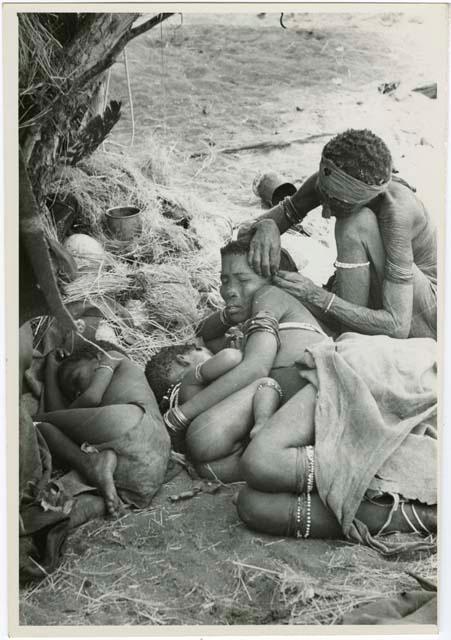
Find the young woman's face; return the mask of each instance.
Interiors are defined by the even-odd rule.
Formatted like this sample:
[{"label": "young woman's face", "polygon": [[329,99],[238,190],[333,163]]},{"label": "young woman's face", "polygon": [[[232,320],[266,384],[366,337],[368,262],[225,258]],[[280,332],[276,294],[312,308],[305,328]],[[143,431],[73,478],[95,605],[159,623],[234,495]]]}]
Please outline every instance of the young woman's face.
[{"label": "young woman's face", "polygon": [[76,362],[69,364],[65,370],[60,381],[61,390],[69,400],[74,400],[90,386],[98,363],[97,359],[93,359],[83,358]]},{"label": "young woman's face", "polygon": [[252,308],[252,301],[255,293],[263,286],[269,282],[269,278],[264,277],[255,273],[248,263],[247,255],[236,255],[230,254],[222,257],[221,283],[220,293],[225,302],[228,315],[234,323],[238,323],[243,322],[251,316]]}]

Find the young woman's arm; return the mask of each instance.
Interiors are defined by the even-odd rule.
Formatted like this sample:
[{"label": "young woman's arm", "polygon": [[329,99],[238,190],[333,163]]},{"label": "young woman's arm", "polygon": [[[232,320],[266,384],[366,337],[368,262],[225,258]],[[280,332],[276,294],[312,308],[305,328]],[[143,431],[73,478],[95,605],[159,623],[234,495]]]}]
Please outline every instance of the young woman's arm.
[{"label": "young woman's arm", "polygon": [[266,332],[256,332],[251,335],[247,341],[242,362],[222,376],[217,379],[191,399],[186,402],[179,407],[188,420],[192,420],[200,414],[235,392],[243,388],[254,381],[269,374],[277,352],[277,342],[274,336]]},{"label": "young woman's arm", "polygon": [[[190,421],[231,394],[243,388],[257,379],[268,375],[274,362],[278,348],[278,343],[276,338],[273,334],[266,331],[257,331],[248,336],[245,347],[243,359],[239,364],[216,380],[190,400],[182,404],[179,408],[186,417]],[[252,307],[253,314],[263,311],[267,311],[278,321],[282,316],[285,310],[278,299],[277,292],[271,291],[272,287],[264,287],[255,294]]]},{"label": "young woman's arm", "polygon": [[224,335],[231,325],[224,315],[224,311],[220,310],[211,314],[202,320],[196,332],[196,336],[203,338],[205,342],[208,342]]}]

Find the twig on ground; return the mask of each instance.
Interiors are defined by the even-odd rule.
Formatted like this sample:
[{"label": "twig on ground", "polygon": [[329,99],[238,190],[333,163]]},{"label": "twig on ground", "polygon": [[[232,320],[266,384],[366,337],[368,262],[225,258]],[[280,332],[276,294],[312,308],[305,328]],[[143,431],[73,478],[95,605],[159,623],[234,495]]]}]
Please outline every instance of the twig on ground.
[{"label": "twig on ground", "polygon": [[196,152],[190,155],[190,158],[203,158],[213,153],[218,154],[232,154],[242,151],[259,149],[283,148],[295,144],[307,144],[323,137],[332,137],[335,133],[322,133],[320,134],[312,134],[303,138],[297,138],[289,140],[270,140],[234,146],[235,147],[226,147],[215,150],[211,149],[207,152]]}]

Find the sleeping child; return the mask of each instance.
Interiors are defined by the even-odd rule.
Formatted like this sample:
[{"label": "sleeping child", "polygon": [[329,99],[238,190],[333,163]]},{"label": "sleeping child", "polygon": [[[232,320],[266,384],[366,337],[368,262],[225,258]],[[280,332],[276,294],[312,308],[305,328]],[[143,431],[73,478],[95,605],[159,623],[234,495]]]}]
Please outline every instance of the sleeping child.
[{"label": "sleeping child", "polygon": [[[175,411],[177,415],[177,406],[193,397],[209,384],[241,363],[243,357],[241,351],[234,348],[224,348],[215,355],[208,349],[191,344],[182,344],[162,348],[146,365],[146,377],[157,399],[167,427],[170,434],[174,451],[185,452],[184,429],[178,427],[168,416],[168,411]],[[249,435],[251,437],[269,418],[279,405],[282,394],[281,388],[275,380],[265,379],[259,381],[253,399],[253,410],[254,426]]]},{"label": "sleeping child", "polygon": [[107,512],[112,515],[117,514],[120,502],[118,495],[126,502],[141,508],[148,506],[163,481],[170,453],[170,441],[153,394],[140,367],[115,348],[103,351],[89,344],[60,361],[54,351],[47,356],[46,371],[46,406],[48,411],[37,418],[40,422],[38,427],[46,441],[52,454],[66,466],[79,472],[85,480],[97,487],[104,496]]}]

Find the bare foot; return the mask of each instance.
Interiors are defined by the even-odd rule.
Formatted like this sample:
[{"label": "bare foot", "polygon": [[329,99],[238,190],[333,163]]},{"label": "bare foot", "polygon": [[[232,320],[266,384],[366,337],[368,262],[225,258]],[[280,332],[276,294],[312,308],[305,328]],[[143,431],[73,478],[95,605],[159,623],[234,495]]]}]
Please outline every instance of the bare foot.
[{"label": "bare foot", "polygon": [[95,518],[104,516],[106,511],[106,504],[101,496],[85,493],[80,495],[76,498],[70,514],[70,528],[75,528]]},{"label": "bare foot", "polygon": [[[394,513],[390,524],[387,531],[397,531],[411,533],[414,531],[412,524],[419,533],[424,535],[437,533],[437,510],[436,505],[427,505],[417,502],[409,502],[404,504],[404,509],[400,508]],[[415,511],[413,511],[412,506],[414,507]],[[416,515],[418,516],[419,520],[417,519]]]},{"label": "bare foot", "polygon": [[120,511],[120,502],[114,482],[113,476],[117,463],[117,457],[115,452],[110,449],[98,452],[86,454],[85,463],[85,475],[88,481],[98,488],[104,498],[107,512],[109,515],[117,517]]}]

